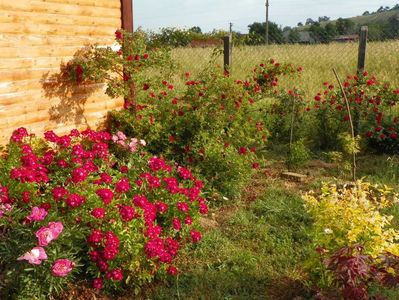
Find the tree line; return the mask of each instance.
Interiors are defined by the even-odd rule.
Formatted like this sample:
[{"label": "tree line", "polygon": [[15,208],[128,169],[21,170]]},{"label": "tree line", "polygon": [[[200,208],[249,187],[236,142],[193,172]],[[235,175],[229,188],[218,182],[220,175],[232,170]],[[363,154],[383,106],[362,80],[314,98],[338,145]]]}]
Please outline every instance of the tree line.
[{"label": "tree line", "polygon": [[[269,22],[269,42],[274,44],[293,43],[330,43],[340,36],[355,34],[359,32],[359,25],[350,19],[340,18],[332,22],[329,16],[320,16],[316,21],[310,18],[306,19],[305,24],[299,22],[296,27],[283,27],[273,22]],[[172,28],[162,28],[159,33],[149,32],[145,32],[149,43],[156,45],[167,45],[173,47],[187,47],[194,41],[202,41],[206,42],[219,40],[229,32],[222,30],[214,30],[211,32],[204,33],[199,26],[195,26],[188,29]],[[376,40],[399,39],[399,16],[394,15],[383,22],[366,24],[369,29],[369,40]],[[266,22],[255,22],[247,26],[249,30],[248,34],[244,34],[234,31],[232,33],[234,43],[244,45],[260,45],[265,43],[266,29]],[[367,11],[362,14],[365,16],[388,11],[399,10],[399,3],[391,8],[387,6],[382,6],[374,12]]]}]

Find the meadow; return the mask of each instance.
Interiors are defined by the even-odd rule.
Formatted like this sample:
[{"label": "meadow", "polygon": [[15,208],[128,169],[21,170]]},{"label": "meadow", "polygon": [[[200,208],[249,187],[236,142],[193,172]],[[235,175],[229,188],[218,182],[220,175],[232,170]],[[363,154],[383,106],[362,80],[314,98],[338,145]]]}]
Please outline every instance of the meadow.
[{"label": "meadow", "polygon": [[[302,45],[298,44],[271,45],[267,46],[237,46],[233,48],[233,58],[231,74],[234,78],[243,79],[253,68],[259,61],[264,60],[275,59],[280,62],[292,63],[296,66],[302,66],[304,71],[300,77],[295,79],[295,84],[289,81],[282,80],[282,86],[289,88],[298,88],[304,91],[311,99],[320,89],[324,81],[336,82],[331,68],[335,68],[342,78],[347,75],[356,73],[358,50],[358,43],[332,43],[330,44]],[[366,65],[366,70],[378,78],[383,81],[388,81],[396,87],[399,83],[399,41],[388,41],[386,42],[370,42],[367,44]],[[213,48],[176,48],[172,53],[175,60],[179,63],[181,71],[189,71],[193,74],[200,72],[210,59],[214,50]],[[223,55],[219,54],[215,62],[223,66]]]}]

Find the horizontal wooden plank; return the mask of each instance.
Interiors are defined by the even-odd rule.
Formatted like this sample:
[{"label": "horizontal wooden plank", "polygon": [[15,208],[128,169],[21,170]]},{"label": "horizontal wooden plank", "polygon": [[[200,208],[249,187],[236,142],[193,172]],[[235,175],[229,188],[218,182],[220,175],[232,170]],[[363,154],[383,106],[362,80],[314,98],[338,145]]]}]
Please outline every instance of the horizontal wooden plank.
[{"label": "horizontal wooden plank", "polygon": [[[10,127],[15,128],[29,124],[35,122],[43,121],[44,122],[50,120],[51,118],[63,120],[62,119],[60,114],[60,118],[56,113],[51,116],[49,109],[52,107],[46,106],[40,107],[40,103],[35,103],[37,106],[35,111],[30,108],[25,106],[22,106],[14,111],[9,110],[3,111],[0,110],[0,128],[6,128]],[[91,116],[100,117],[106,114],[106,112],[112,109],[119,107],[117,102],[109,100],[107,101],[101,101],[90,100],[84,105],[82,105],[83,115],[87,117],[91,115]],[[73,109],[72,111],[67,107],[65,107],[65,112],[68,112],[68,117],[66,117],[64,122],[68,123],[69,122],[73,123],[76,118],[74,114],[71,113],[75,111]]]},{"label": "horizontal wooden plank", "polygon": [[[8,98],[10,97],[5,95],[13,95],[11,94],[16,93],[23,92],[29,90],[35,91],[36,90],[42,90],[46,88],[46,85],[49,89],[51,85],[48,82],[44,84],[41,81],[37,80],[24,80],[20,81],[8,82],[1,83],[0,81],[0,97],[3,96],[3,99]],[[88,88],[92,89],[92,85],[78,85],[76,86],[70,87],[72,90],[72,87],[75,91],[79,91],[79,89],[83,90],[83,91],[88,89]],[[103,84],[98,84],[96,85],[99,91],[103,89],[102,88]]]},{"label": "horizontal wooden plank", "polygon": [[0,0],[0,9],[11,11],[23,11],[41,13],[43,13],[73,15],[90,16],[94,17],[98,16],[107,17],[120,17],[121,15],[120,7],[115,7],[115,8],[95,6],[75,4],[68,4],[63,1],[58,3],[50,2],[47,1],[45,4],[43,0],[22,0],[14,1],[4,0]]},{"label": "horizontal wooden plank", "polygon": [[9,58],[13,59],[14,58],[25,58],[48,57],[57,57],[72,56],[79,50],[83,49],[83,46],[68,46],[64,47],[43,45],[44,46],[34,46],[22,48],[18,47],[5,47],[1,48],[0,54],[0,58],[6,59]]},{"label": "horizontal wooden plank", "polygon": [[74,35],[65,35],[68,33],[64,33],[64,35],[51,35],[33,34],[27,35],[7,33],[0,33],[0,48],[7,47],[15,47],[17,44],[19,47],[36,46],[43,46],[47,45],[58,46],[81,46],[81,47],[94,44],[101,45],[111,45],[115,42],[113,35],[102,36]]},{"label": "horizontal wooden plank", "polygon": [[106,26],[110,27],[119,28],[121,23],[120,16],[108,17],[103,17],[99,15],[95,17],[91,16],[71,15],[54,14],[40,13],[24,11],[12,11],[4,10],[0,9],[0,23],[29,23],[29,25],[33,26],[37,24],[51,24],[68,25],[91,26]]},{"label": "horizontal wooden plank", "polygon": [[4,33],[25,34],[23,35],[32,34],[55,35],[83,35],[81,34],[92,36],[112,36],[114,33],[116,28],[113,26],[87,26],[73,25],[51,24],[34,24],[25,22],[23,23],[14,23],[0,23],[0,32]]},{"label": "horizontal wooden plank", "polygon": [[121,5],[120,0],[42,0],[43,2],[50,3],[62,3],[80,5],[91,6],[100,7],[113,8],[120,9]]},{"label": "horizontal wooden plank", "polygon": [[14,81],[33,79],[39,80],[46,77],[45,74],[52,74],[57,73],[59,72],[59,68],[42,68],[40,69],[30,69],[22,70],[24,69],[14,70],[0,70],[0,80],[5,82]]},{"label": "horizontal wooden plank", "polygon": [[55,69],[60,67],[63,62],[67,62],[73,59],[73,56],[67,56],[65,57],[54,57],[20,58],[11,58],[3,59],[0,65],[0,70],[5,70],[14,69],[12,70],[21,69],[32,69],[53,68]]},{"label": "horizontal wooden plank", "polygon": [[[58,99],[62,99],[73,98],[77,101],[81,101],[91,96],[92,95],[96,95],[96,98],[100,101],[107,101],[110,97],[105,94],[103,85],[92,85],[92,86],[72,88],[67,87],[65,91],[61,89],[60,91],[56,91],[56,89],[48,91],[46,91],[42,88],[36,89],[30,89],[22,90],[18,92],[8,93],[1,93],[0,89],[0,110],[6,109],[10,109],[14,105],[23,105],[21,104],[34,105],[31,100],[36,100],[44,103],[43,99],[59,102]],[[46,105],[50,105],[47,102]]]}]

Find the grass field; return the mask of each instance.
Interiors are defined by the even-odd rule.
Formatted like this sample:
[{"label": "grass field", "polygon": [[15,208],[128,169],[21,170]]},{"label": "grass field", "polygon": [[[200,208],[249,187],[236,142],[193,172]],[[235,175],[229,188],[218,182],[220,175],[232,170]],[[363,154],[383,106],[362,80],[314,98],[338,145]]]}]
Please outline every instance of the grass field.
[{"label": "grass field", "polygon": [[[261,61],[273,58],[279,61],[290,63],[303,67],[304,71],[302,75],[293,81],[281,81],[283,86],[289,88],[299,88],[305,91],[306,95],[311,97],[318,92],[323,82],[328,81],[333,82],[335,79],[331,68],[335,68],[342,77],[356,72],[357,65],[358,47],[358,43],[333,43],[331,44],[307,45],[281,45],[259,46],[250,46],[234,47],[233,52],[232,75],[236,78],[243,79],[248,76],[255,65]],[[371,42],[367,44],[366,65],[366,70],[375,75],[382,81],[388,81],[399,87],[399,41],[390,41],[388,42]],[[173,51],[173,56],[179,64],[182,72],[189,71],[194,75],[201,71],[209,60],[214,49],[210,48],[178,48]],[[222,53],[217,58],[217,64],[223,65]]]},{"label": "grass field", "polygon": [[[323,182],[347,183],[348,174],[344,174],[339,166],[324,166],[317,160],[300,170],[301,174],[309,174],[308,179],[301,183],[284,180],[278,176],[283,167],[280,153],[273,152],[268,155],[270,159],[267,168],[258,172],[238,203],[212,211],[213,219],[217,221],[216,225],[206,230],[202,243],[184,253],[177,264],[182,273],[177,277],[171,278],[148,291],[144,299],[268,299],[273,300],[312,299],[304,267],[315,246],[309,238],[308,234],[313,222],[311,216],[306,212],[301,195],[310,190],[317,191]],[[359,176],[370,182],[384,184],[398,188],[399,162],[397,157],[368,155],[359,158]],[[387,212],[395,217],[392,222],[393,228],[399,228],[399,205],[395,205]],[[379,290],[389,299],[399,299],[398,290]]]}]

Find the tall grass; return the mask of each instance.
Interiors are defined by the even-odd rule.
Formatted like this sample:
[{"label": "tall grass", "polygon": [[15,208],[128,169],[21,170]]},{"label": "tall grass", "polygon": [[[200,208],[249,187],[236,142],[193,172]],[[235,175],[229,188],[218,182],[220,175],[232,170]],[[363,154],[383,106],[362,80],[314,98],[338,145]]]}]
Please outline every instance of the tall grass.
[{"label": "tall grass", "polygon": [[[266,60],[273,58],[282,62],[289,62],[304,68],[303,74],[294,81],[283,80],[281,83],[285,88],[300,88],[310,97],[318,92],[323,82],[328,81],[334,81],[332,68],[335,68],[342,77],[356,72],[358,51],[358,43],[330,43],[332,44],[300,45],[242,46],[233,48],[233,60],[231,73],[235,78],[244,79],[250,73],[254,66],[262,60]],[[369,42],[367,46],[366,63],[366,70],[375,75],[382,81],[388,81],[399,87],[399,41],[389,41],[387,42]],[[182,73],[188,71],[193,74],[198,74],[210,59],[214,49],[210,48],[181,48],[173,50],[173,57],[179,62]],[[223,66],[223,55],[221,54],[216,58],[216,63]]]}]

